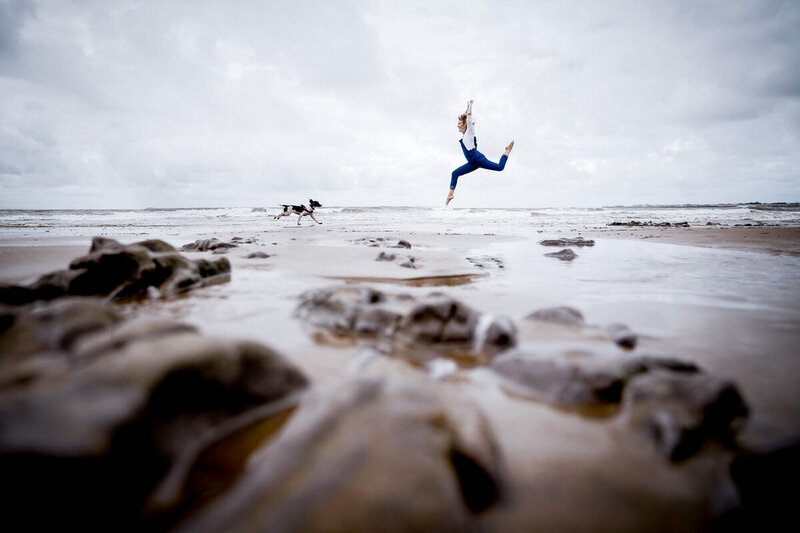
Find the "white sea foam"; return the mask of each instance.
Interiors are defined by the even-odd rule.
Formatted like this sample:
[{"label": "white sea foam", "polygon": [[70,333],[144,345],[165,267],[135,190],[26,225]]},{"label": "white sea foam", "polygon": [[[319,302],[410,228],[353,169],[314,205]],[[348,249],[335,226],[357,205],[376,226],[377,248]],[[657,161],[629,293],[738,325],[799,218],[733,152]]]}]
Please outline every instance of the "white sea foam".
[{"label": "white sea foam", "polygon": [[[399,207],[324,207],[317,210],[318,219],[339,228],[362,229],[368,227],[415,231],[436,230],[444,227],[465,232],[495,232],[527,234],[531,228],[557,229],[569,227],[602,228],[613,222],[626,223],[633,221],[660,223],[688,223],[694,226],[716,225],[733,226],[738,224],[765,225],[800,225],[800,207],[789,204],[743,204],[714,206],[649,206],[590,208],[546,208],[524,209]],[[288,220],[273,221],[272,216],[278,213],[278,208],[241,208],[153,209],[131,210],[0,210],[0,234],[17,237],[35,236],[46,230],[52,236],[67,236],[75,233],[75,229],[92,230],[109,234],[125,235],[133,229],[167,231],[171,228],[184,229],[196,233],[206,227],[213,227],[216,231],[289,224]]]}]

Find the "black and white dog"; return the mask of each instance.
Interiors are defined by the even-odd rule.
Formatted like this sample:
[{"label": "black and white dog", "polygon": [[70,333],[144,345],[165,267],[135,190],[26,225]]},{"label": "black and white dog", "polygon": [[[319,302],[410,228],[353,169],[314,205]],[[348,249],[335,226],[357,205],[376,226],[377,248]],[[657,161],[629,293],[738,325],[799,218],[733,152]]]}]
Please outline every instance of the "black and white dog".
[{"label": "black and white dog", "polygon": [[297,224],[300,225],[301,218],[305,216],[310,216],[317,224],[323,224],[314,217],[313,211],[314,213],[315,208],[322,207],[320,203],[312,199],[309,199],[309,205],[308,209],[305,205],[296,206],[298,205],[293,205],[279,204],[283,207],[283,211],[273,218],[278,219],[284,216],[288,216],[292,214],[298,214],[298,219]]}]

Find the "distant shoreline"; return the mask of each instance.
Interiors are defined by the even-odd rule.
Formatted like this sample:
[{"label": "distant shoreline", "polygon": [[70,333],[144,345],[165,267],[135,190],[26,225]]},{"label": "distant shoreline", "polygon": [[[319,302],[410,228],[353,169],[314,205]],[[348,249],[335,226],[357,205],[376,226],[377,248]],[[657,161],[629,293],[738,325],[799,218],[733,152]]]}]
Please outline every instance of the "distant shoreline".
[{"label": "distant shoreline", "polygon": [[[659,204],[623,204],[592,206],[540,206],[518,207],[493,207],[477,206],[453,207],[458,210],[471,209],[504,210],[543,210],[566,209],[704,209],[745,207],[775,209],[800,209],[800,202],[756,202],[722,203],[709,203]],[[265,206],[220,206],[206,207],[155,207],[133,208],[115,208],[111,207],[95,208],[0,208],[0,213],[29,212],[104,212],[135,212],[139,211],[152,212],[190,211],[194,210],[205,211],[228,209],[265,209]],[[354,205],[331,205],[325,207],[332,209],[346,209],[350,208],[367,209],[430,209],[430,206],[386,206],[374,205],[370,206]]]}]

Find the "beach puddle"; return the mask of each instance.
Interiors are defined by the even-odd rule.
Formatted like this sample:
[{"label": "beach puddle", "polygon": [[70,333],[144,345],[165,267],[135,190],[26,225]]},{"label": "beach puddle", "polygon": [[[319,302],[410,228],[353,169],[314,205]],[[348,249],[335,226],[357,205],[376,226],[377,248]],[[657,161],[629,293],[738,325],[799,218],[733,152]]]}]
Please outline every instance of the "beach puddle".
[{"label": "beach puddle", "polygon": [[342,281],[349,283],[374,283],[393,284],[402,286],[421,287],[444,286],[456,286],[465,285],[471,283],[477,279],[489,276],[483,272],[478,274],[464,274],[433,276],[428,276],[408,278],[372,277],[348,276],[324,276],[324,278]]},{"label": "beach puddle", "polygon": [[[189,515],[207,506],[230,487],[244,472],[251,454],[267,442],[274,438],[294,414],[296,407],[289,407],[274,414],[265,416],[233,431],[222,439],[207,446],[196,456],[182,483],[181,503],[177,506],[155,520],[170,520],[174,516]],[[165,499],[161,500],[150,501],[150,511],[159,514],[161,505],[170,503]]]}]

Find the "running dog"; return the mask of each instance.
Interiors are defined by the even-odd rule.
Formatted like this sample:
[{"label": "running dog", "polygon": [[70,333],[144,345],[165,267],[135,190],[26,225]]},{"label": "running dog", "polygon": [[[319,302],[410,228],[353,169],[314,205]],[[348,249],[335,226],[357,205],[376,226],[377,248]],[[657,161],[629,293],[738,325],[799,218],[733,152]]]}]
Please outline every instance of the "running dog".
[{"label": "running dog", "polygon": [[305,205],[296,206],[298,205],[293,205],[279,204],[283,207],[283,211],[274,217],[274,219],[278,219],[284,216],[288,216],[292,214],[297,214],[298,218],[297,225],[299,225],[303,216],[309,216],[318,224],[323,224],[315,218],[313,213],[315,208],[322,207],[320,203],[312,199],[309,199],[309,205],[308,209]]}]

